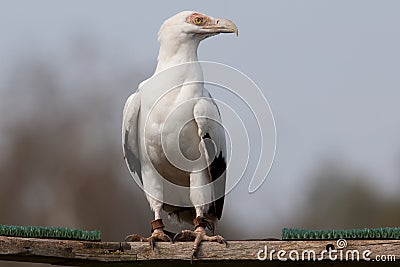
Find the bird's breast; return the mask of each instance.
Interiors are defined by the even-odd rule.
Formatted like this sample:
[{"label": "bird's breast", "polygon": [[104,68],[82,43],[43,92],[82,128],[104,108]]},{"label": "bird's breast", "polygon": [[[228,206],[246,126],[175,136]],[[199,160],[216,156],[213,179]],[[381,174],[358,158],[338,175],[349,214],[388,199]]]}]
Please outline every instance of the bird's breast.
[{"label": "bird's breast", "polygon": [[189,174],[192,167],[184,162],[190,162],[200,157],[199,146],[200,141],[197,134],[197,126],[194,122],[190,122],[182,127],[176,123],[173,127],[156,123],[153,123],[148,126],[145,135],[144,145],[146,154],[151,163],[162,176],[165,179],[175,184],[182,186],[189,186],[190,179]]},{"label": "bird's breast", "polygon": [[[156,97],[154,96],[145,99],[152,100],[145,103],[144,108],[141,112],[142,129],[144,129],[144,138],[142,146],[152,163],[157,168],[159,172],[164,172],[164,175],[174,177],[178,171],[184,169],[185,174],[188,179],[188,171],[191,167],[187,161],[194,161],[200,157],[199,145],[200,141],[197,124],[194,119],[193,111],[194,107],[202,93],[202,87],[196,84],[190,84],[188,85],[183,85],[167,92]],[[184,167],[179,166],[183,161]],[[145,94],[152,94],[150,90]]]}]

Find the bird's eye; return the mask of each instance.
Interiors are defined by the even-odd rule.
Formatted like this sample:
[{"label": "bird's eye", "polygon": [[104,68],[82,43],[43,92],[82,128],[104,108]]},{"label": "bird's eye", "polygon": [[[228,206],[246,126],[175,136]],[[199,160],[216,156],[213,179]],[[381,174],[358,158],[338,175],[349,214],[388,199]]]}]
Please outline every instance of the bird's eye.
[{"label": "bird's eye", "polygon": [[195,17],[194,19],[194,23],[197,25],[201,25],[203,22],[203,18],[199,17]]}]

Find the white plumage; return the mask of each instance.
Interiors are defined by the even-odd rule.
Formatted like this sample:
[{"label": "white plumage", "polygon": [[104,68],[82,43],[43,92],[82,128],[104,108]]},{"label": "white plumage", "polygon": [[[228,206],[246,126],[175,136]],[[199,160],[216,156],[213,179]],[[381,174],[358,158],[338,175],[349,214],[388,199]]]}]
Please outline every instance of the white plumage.
[{"label": "white plumage", "polygon": [[152,223],[154,231],[150,241],[165,240],[161,218],[161,210],[163,209],[181,220],[191,223],[194,218],[195,229],[208,227],[212,228],[214,222],[221,217],[224,198],[226,167],[226,152],[225,135],[218,108],[208,91],[204,88],[202,70],[197,57],[197,49],[200,41],[210,36],[223,32],[237,32],[236,26],[229,20],[212,18],[197,12],[184,11],[166,20],[161,27],[158,36],[160,47],[157,68],[152,77],[140,84],[138,90],[128,98],[123,113],[122,141],[125,159],[131,172],[139,176],[151,208],[155,216]]}]

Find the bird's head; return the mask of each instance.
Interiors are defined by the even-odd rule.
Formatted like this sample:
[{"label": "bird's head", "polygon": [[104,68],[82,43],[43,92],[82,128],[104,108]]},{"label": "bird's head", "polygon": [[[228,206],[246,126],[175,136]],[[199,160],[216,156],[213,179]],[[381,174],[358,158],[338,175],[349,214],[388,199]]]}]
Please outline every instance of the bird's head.
[{"label": "bird's head", "polygon": [[183,11],[171,17],[164,22],[161,27],[159,33],[159,38],[161,42],[164,39],[172,40],[170,39],[188,40],[190,39],[200,41],[208,37],[222,33],[236,33],[238,36],[238,30],[235,24],[231,21],[227,19],[214,18],[198,12],[190,11]]}]

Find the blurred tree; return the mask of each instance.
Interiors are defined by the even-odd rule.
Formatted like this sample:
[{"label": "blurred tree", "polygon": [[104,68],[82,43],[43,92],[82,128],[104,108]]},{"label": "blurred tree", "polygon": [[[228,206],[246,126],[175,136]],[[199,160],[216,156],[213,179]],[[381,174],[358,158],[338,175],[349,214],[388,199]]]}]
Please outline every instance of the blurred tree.
[{"label": "blurred tree", "polygon": [[[0,224],[60,226],[89,229],[100,229],[104,240],[122,240],[126,234],[133,232],[147,233],[149,229],[150,212],[142,208],[146,201],[143,194],[130,177],[123,161],[120,140],[120,122],[123,105],[126,98],[143,77],[139,72],[133,73],[126,71],[136,69],[131,66],[118,67],[107,63],[104,55],[82,56],[81,46],[75,46],[72,52],[64,58],[33,58],[17,61],[7,80],[2,82],[1,87],[0,109],[2,115],[0,119],[0,141],[2,149],[0,160]],[[135,220],[134,212],[138,212],[149,219]]]},{"label": "blurred tree", "polygon": [[347,167],[339,165],[333,162],[329,162],[314,173],[310,190],[307,201],[298,208],[301,212],[297,218],[293,220],[292,226],[314,229],[337,229],[387,227],[400,227],[400,217],[398,212],[400,209],[400,197],[397,195],[384,195],[371,183],[366,174],[355,171],[349,171]]}]

